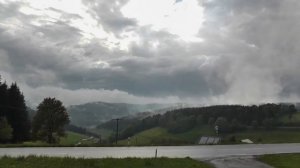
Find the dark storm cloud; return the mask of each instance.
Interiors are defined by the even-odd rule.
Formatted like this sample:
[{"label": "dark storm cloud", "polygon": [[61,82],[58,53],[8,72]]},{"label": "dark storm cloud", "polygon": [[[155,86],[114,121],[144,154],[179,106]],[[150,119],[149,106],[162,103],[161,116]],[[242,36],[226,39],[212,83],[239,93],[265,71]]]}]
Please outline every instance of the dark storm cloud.
[{"label": "dark storm cloud", "polygon": [[[93,39],[86,43],[81,40],[85,38],[81,29],[72,25],[71,20],[83,19],[81,15],[69,13],[53,8],[46,9],[61,14],[60,18],[50,18],[20,12],[20,7],[29,5],[25,3],[6,3],[0,5],[0,71],[12,80],[16,80],[22,85],[30,100],[34,102],[41,97],[41,93],[52,95],[57,94],[70,104],[88,101],[96,101],[103,96],[110,101],[134,101],[149,102],[155,99],[162,101],[165,97],[172,96],[165,101],[193,100],[194,102],[215,103],[256,103],[270,101],[299,101],[300,89],[300,75],[299,70],[300,58],[299,53],[300,35],[299,2],[295,0],[257,0],[253,1],[235,0],[221,1],[213,0],[207,1],[203,0],[198,3],[204,6],[206,20],[198,35],[205,40],[201,42],[191,42],[180,40],[177,36],[162,30],[153,30],[151,26],[139,26],[136,20],[124,17],[120,10],[128,1],[87,1],[83,3],[88,7],[88,11],[105,30],[122,39],[122,32],[133,32],[139,37],[138,41],[130,43],[127,51],[114,48],[110,49],[102,42],[106,39]],[[31,24],[35,22],[40,24]]]},{"label": "dark storm cloud", "polygon": [[96,78],[92,81],[101,80],[97,82],[92,84],[92,88],[98,87],[108,89],[112,89],[116,88],[138,95],[162,96],[171,94],[184,96],[209,95],[209,90],[206,88],[209,88],[206,78],[208,75],[205,70],[200,70],[199,66],[203,61],[191,62],[183,60],[179,62],[178,60],[175,61],[171,59],[156,59],[151,61],[146,59],[136,58],[131,58],[133,59],[121,60],[112,63],[111,65],[117,67],[122,67],[122,71],[110,71],[112,70],[95,71],[92,76],[92,77]]},{"label": "dark storm cloud", "polygon": [[120,10],[122,6],[124,6],[129,0],[110,1],[102,0],[83,0],[83,3],[87,5],[90,9],[89,12],[93,15],[96,20],[98,20],[101,25],[103,25],[105,30],[109,32],[119,33],[125,29],[127,29],[136,26],[136,21],[133,19],[131,19],[124,17]]},{"label": "dark storm cloud", "polygon": [[47,38],[52,41],[53,41],[58,45],[62,45],[65,43],[69,43],[74,44],[74,41],[79,41],[81,37],[80,30],[65,23],[65,22],[58,21],[41,27],[35,27],[35,31],[37,32],[37,35],[39,35],[43,37],[43,38]]}]

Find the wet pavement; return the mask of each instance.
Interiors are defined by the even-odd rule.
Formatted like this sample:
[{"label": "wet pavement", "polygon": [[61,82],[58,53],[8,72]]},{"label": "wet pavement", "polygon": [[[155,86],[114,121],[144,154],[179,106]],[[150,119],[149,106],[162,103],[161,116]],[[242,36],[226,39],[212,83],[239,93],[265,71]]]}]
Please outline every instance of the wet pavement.
[{"label": "wet pavement", "polygon": [[181,158],[188,157],[200,159],[211,158],[216,158],[236,156],[242,156],[261,155],[265,154],[288,153],[300,153],[300,144],[294,143],[296,144],[262,144],[240,145],[215,145],[193,146],[162,146],[140,147],[55,147],[15,148],[0,148],[0,157],[5,155],[10,156],[27,156],[31,155],[46,156],[54,156],[63,157],[67,156],[72,157],[99,158],[104,158],[111,157],[115,158],[136,157],[144,158],[148,157],[154,157],[157,148],[157,156],[160,157]]},{"label": "wet pavement", "polygon": [[211,160],[207,160],[205,161],[215,166],[215,168],[274,168],[270,166],[256,160],[255,157],[251,156],[244,156],[242,157],[234,157],[216,158]]}]

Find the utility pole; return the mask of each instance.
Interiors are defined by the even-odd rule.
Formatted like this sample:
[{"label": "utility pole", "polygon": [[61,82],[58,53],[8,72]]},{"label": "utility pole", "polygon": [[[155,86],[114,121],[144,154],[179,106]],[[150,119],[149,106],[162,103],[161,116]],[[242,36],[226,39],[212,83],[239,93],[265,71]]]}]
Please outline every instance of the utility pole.
[{"label": "utility pole", "polygon": [[119,120],[122,120],[119,118],[115,119],[113,119],[117,121],[116,134],[116,146],[118,142],[118,130],[119,124],[118,126]]}]

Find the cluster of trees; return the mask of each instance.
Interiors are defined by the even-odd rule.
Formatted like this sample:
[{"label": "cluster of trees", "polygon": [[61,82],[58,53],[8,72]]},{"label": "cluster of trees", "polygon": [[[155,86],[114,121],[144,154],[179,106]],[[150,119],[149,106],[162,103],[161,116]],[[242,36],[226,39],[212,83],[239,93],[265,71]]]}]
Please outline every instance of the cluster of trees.
[{"label": "cluster of trees", "polygon": [[39,105],[36,113],[33,118],[33,120],[31,123],[28,113],[24,97],[17,84],[13,82],[8,88],[6,82],[2,82],[0,77],[0,143],[18,143],[34,139],[44,140],[49,143],[54,143],[58,141],[60,136],[64,135],[64,126],[69,123],[69,117],[65,107],[64,107],[60,101],[53,98],[45,98]]},{"label": "cluster of trees", "polygon": [[161,127],[166,128],[169,132],[174,133],[180,133],[185,132],[196,127],[200,127],[204,125],[209,125],[213,128],[217,125],[219,133],[226,133],[240,131],[249,127],[256,129],[262,127],[269,129],[281,124],[279,120],[282,117],[287,115],[290,118],[292,118],[293,114],[297,112],[295,106],[291,104],[264,104],[258,106],[254,105],[252,106],[230,105],[224,105],[205,107],[191,108],[187,108],[170,111],[162,115],[157,115],[145,118],[145,119],[134,122],[134,124],[128,126],[121,134],[121,138],[126,138],[132,136],[136,133],[148,129],[155,127]]},{"label": "cluster of trees", "polygon": [[30,137],[30,122],[27,111],[25,102],[24,97],[16,83],[12,83],[9,87],[5,82],[1,82],[1,77],[0,79],[0,141],[3,142],[21,142],[29,139]]}]

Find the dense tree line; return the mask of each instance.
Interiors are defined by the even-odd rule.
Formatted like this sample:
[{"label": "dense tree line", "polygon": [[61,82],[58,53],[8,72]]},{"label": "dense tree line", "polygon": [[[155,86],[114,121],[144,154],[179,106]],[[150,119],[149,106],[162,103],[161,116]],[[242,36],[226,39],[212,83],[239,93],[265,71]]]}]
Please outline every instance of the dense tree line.
[{"label": "dense tree line", "polygon": [[261,105],[246,106],[236,105],[223,105],[204,107],[179,109],[167,112],[163,115],[157,115],[145,118],[146,119],[134,121],[134,124],[128,126],[121,134],[121,138],[126,138],[132,136],[136,133],[148,129],[155,127],[161,127],[166,128],[169,132],[174,133],[181,133],[196,127],[200,127],[204,125],[210,125],[213,127],[218,126],[220,133],[225,133],[239,131],[250,127],[256,129],[254,128],[258,128],[263,127],[267,129],[270,129],[281,124],[279,120],[280,117],[285,116],[292,118],[293,114],[297,111],[294,105],[290,104],[265,104]]},{"label": "dense tree line", "polygon": [[0,77],[0,136],[0,141],[3,142],[22,142],[29,139],[30,137],[30,122],[27,111],[25,102],[24,97],[16,83],[12,83],[9,87],[6,83],[7,82],[2,82]]},{"label": "dense tree line", "polygon": [[17,84],[13,83],[9,86],[4,82],[2,82],[0,76],[0,143],[18,143],[23,142],[27,140],[44,140],[49,143],[54,143],[59,141],[59,137],[64,135],[65,125],[69,123],[69,117],[65,107],[63,106],[61,101],[57,100],[54,98],[46,98],[39,104],[37,112],[31,110],[31,116],[29,116],[28,109],[26,106],[24,97]]}]

